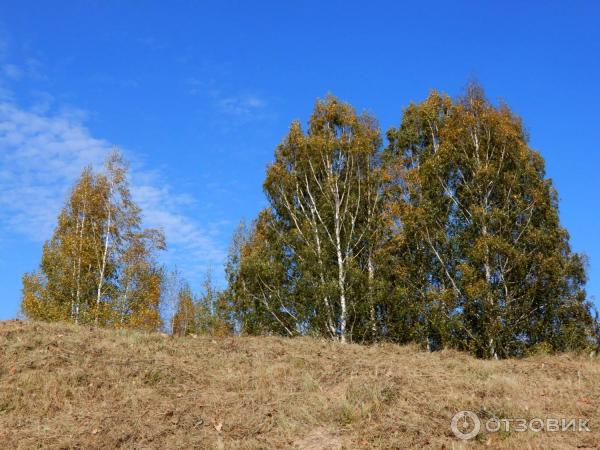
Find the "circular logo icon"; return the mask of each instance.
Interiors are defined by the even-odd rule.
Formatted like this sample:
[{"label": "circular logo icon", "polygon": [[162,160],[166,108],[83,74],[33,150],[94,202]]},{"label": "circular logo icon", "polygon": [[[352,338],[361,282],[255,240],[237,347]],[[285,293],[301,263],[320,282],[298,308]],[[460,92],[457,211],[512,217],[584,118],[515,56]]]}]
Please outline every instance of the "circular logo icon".
[{"label": "circular logo icon", "polygon": [[463,440],[469,440],[474,438],[480,432],[481,424],[480,420],[474,412],[470,411],[461,411],[453,416],[451,423],[451,429],[456,437]]}]

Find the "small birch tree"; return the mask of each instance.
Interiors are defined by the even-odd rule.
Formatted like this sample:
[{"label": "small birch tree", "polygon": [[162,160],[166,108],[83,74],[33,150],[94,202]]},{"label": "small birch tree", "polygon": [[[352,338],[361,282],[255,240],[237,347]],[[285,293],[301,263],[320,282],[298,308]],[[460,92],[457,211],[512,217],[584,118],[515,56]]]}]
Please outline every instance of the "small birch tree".
[{"label": "small birch tree", "polygon": [[92,323],[105,326],[133,326],[146,329],[157,329],[160,325],[159,309],[163,272],[154,259],[154,253],[165,249],[165,238],[161,231],[152,229],[141,229],[140,210],[131,198],[127,180],[127,167],[121,155],[115,150],[107,159],[104,172],[96,173],[90,168],[86,168],[72,190],[64,208],[60,212],[57,225],[50,240],[44,244],[39,272],[24,275],[22,308],[27,317],[43,320],[67,320],[76,323]]}]

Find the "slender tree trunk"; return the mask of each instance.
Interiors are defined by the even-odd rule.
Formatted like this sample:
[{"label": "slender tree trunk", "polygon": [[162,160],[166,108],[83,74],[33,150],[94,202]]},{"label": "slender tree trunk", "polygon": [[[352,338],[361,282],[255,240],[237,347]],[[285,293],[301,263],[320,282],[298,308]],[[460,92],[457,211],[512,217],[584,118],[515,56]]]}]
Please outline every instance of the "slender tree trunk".
[{"label": "slender tree trunk", "polygon": [[340,303],[339,334],[340,342],[345,343],[347,342],[346,334],[347,322],[347,310],[345,282],[345,273],[344,260],[342,255],[341,242],[341,228],[339,210],[339,200],[336,201],[335,220],[335,228],[336,250],[338,269],[338,283]]},{"label": "slender tree trunk", "polygon": [[112,209],[110,204],[112,192],[112,188],[109,192],[107,201],[108,213],[106,231],[105,240],[102,259],[101,267],[98,284],[97,293],[96,304],[95,325],[98,326],[100,305],[101,301],[102,289],[104,281],[104,277],[109,248],[110,237],[110,233],[112,214]]},{"label": "slender tree trunk", "polygon": [[83,234],[86,218],[86,213],[85,202],[84,204],[84,208],[81,227],[79,235],[79,241],[77,269],[76,284],[75,314],[75,323],[79,325],[79,310],[81,290],[81,270],[82,256],[83,238]]},{"label": "slender tree trunk", "polygon": [[122,327],[124,324],[127,308],[128,299],[129,287],[130,283],[127,281],[121,306],[120,323]]},{"label": "slender tree trunk", "polygon": [[[493,296],[490,292],[492,285],[492,278],[491,269],[489,261],[489,250],[486,243],[485,257],[484,268],[488,291],[488,303],[490,306],[491,311],[490,312],[492,317],[495,317],[495,312],[493,311],[495,304]],[[493,337],[490,337],[488,342],[489,350],[490,355],[493,359],[498,360],[498,356],[495,342]],[[482,228],[482,233],[485,238],[488,234],[486,224]],[[493,326],[491,332],[494,333],[496,328]]]},{"label": "slender tree trunk", "polygon": [[[322,289],[325,285],[324,269],[321,252],[321,244],[320,240],[316,226],[315,225],[314,231],[317,254],[319,269],[319,275]],[[330,334],[332,338],[335,337],[336,332],[332,317],[331,311],[331,307],[328,296],[324,294],[324,302],[326,318],[327,327]]]},{"label": "slender tree trunk", "polygon": [[[80,254],[74,254],[73,257],[72,271],[73,277],[73,283],[71,286],[71,304],[70,313],[71,319],[75,321],[76,289],[72,286],[76,286],[77,282],[77,259]],[[79,237],[79,233],[80,221],[78,215],[76,225],[76,230],[75,234]]]},{"label": "slender tree trunk", "polygon": [[367,263],[368,275],[368,290],[369,298],[370,306],[369,304],[370,310],[371,330],[374,340],[377,336],[377,328],[375,307],[374,284],[374,268],[371,251],[369,251]]}]

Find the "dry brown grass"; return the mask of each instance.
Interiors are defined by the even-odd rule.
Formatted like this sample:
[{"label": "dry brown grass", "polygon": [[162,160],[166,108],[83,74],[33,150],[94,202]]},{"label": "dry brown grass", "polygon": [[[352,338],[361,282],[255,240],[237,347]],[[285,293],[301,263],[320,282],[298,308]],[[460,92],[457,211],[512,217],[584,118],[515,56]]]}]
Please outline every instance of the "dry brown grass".
[{"label": "dry brown grass", "polygon": [[[600,361],[582,355],[534,356],[525,360],[481,361],[450,350],[429,355],[412,347],[387,345],[365,347],[304,338],[170,338],[157,334],[102,330],[67,325],[0,321],[0,448],[153,448],[164,449],[187,448],[302,448],[306,449],[407,448],[600,448]],[[550,417],[581,417],[589,419],[592,432],[538,433],[482,433],[477,439],[465,443],[455,438],[450,429],[450,419],[458,410],[473,410],[483,417],[517,418]]]}]

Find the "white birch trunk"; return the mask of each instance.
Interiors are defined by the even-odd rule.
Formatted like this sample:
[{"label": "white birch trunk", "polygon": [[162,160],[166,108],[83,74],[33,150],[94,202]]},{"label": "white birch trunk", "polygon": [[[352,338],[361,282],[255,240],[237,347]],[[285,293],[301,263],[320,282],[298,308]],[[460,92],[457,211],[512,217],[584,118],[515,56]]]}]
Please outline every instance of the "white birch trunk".
[{"label": "white birch trunk", "polygon": [[371,253],[369,252],[367,264],[368,274],[368,287],[370,306],[371,331],[374,339],[377,335],[377,328],[375,308],[374,289],[374,267]]},{"label": "white birch trunk", "polygon": [[102,257],[101,268],[99,276],[98,286],[97,291],[96,306],[95,325],[98,326],[99,316],[99,311],[101,300],[102,293],[102,289],[104,282],[104,277],[109,250],[110,233],[112,214],[111,200],[112,194],[112,186],[109,191],[107,202],[108,213],[106,230],[105,239]]},{"label": "white birch trunk", "polygon": [[83,234],[86,218],[86,208],[84,202],[84,207],[82,220],[81,227],[79,234],[79,238],[78,259],[77,264],[76,287],[75,310],[75,323],[79,325],[79,309],[80,305],[81,285],[81,270],[82,256],[83,238]]},{"label": "white birch trunk", "polygon": [[339,197],[336,198],[335,211],[335,222],[334,226],[335,230],[335,239],[338,270],[338,284],[340,299],[339,337],[341,343],[346,343],[347,311],[346,297],[345,274],[344,260],[342,255],[341,240],[341,229],[339,209],[340,207]]}]

